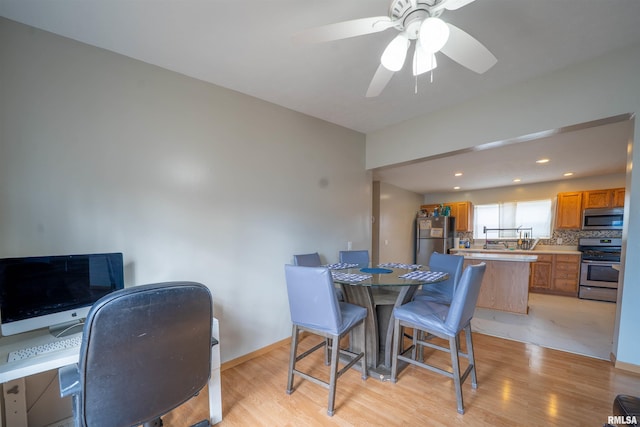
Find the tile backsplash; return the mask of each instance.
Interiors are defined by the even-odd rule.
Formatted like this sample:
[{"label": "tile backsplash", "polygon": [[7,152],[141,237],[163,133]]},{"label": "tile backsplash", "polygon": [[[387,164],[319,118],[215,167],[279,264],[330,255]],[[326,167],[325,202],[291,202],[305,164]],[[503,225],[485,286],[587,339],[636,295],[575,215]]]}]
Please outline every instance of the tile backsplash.
[{"label": "tile backsplash", "polygon": [[[587,231],[577,230],[554,230],[552,237],[549,239],[540,239],[539,245],[557,245],[561,244],[563,246],[578,246],[579,238],[587,237],[598,238],[621,238],[622,234],[622,230],[591,230]],[[460,232],[456,234],[460,239],[473,241],[473,232]],[[558,243],[558,239],[562,239],[562,243]]]}]

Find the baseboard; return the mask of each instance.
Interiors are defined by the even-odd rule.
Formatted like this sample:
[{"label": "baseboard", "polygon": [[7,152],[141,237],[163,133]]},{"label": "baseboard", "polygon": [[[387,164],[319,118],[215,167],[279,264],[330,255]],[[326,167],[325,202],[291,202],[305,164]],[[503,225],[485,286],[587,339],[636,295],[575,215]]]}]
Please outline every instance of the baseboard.
[{"label": "baseboard", "polygon": [[614,368],[619,369],[634,373],[640,374],[640,365],[637,365],[629,363],[618,361],[616,360],[614,363]]},{"label": "baseboard", "polygon": [[222,363],[220,367],[220,371],[223,372],[227,369],[229,369],[248,361],[263,355],[271,351],[276,348],[286,345],[290,344],[291,339],[290,337],[280,341],[247,354],[232,360]]}]

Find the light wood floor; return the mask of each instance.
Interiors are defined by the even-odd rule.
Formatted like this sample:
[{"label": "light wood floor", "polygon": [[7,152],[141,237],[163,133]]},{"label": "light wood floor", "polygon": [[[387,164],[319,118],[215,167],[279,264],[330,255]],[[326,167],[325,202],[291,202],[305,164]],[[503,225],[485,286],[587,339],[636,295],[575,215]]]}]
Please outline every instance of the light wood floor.
[{"label": "light wood floor", "polygon": [[[287,395],[285,391],[289,352],[289,345],[283,345],[264,355],[222,372],[223,420],[218,426],[319,426],[331,424],[346,426],[384,426],[407,425],[436,426],[603,426],[611,412],[612,401],[617,394],[640,395],[640,375],[614,369],[610,362],[524,343],[474,333],[479,388],[474,391],[468,381],[462,386],[466,413],[460,416],[457,411],[452,379],[411,366],[401,372],[396,384],[372,378],[362,382],[359,372],[351,370],[343,375],[338,382],[335,416],[326,416],[328,394],[326,389],[296,377],[293,394]],[[207,414],[206,396],[202,395],[174,411],[165,421],[166,426],[184,426],[196,421],[196,414]],[[449,359],[447,354],[438,351],[429,361],[439,360],[445,367]],[[308,348],[319,339],[311,336],[302,340],[301,348]],[[318,371],[325,368],[319,353],[312,369]]]}]

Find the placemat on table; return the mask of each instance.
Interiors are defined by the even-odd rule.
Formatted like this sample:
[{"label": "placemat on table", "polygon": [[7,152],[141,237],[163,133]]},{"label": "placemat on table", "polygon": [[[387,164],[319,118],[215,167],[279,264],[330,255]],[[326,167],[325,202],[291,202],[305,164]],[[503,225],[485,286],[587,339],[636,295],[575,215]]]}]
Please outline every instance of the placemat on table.
[{"label": "placemat on table", "polygon": [[444,272],[432,271],[413,271],[399,276],[400,278],[417,280],[422,281],[434,281],[448,274]]},{"label": "placemat on table", "polygon": [[398,268],[403,269],[417,269],[421,267],[422,267],[422,265],[416,264],[393,263],[384,263],[382,264],[378,264],[378,267]]},{"label": "placemat on table", "polygon": [[336,263],[332,264],[324,265],[331,270],[335,270],[353,268],[358,267],[358,264],[348,263]]},{"label": "placemat on table", "polygon": [[334,280],[338,280],[342,281],[355,283],[370,279],[372,276],[368,274],[345,273],[340,272],[332,271],[332,276]]}]

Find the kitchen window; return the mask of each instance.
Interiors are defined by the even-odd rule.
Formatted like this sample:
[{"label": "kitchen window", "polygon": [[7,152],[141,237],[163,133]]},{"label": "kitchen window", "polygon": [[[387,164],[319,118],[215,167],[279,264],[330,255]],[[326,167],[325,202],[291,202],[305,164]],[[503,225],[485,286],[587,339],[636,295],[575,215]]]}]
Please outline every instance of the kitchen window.
[{"label": "kitchen window", "polygon": [[[532,238],[550,238],[551,232],[552,202],[549,198],[545,200],[510,202],[475,205],[474,210],[474,238],[485,238],[484,227],[491,228],[516,228],[520,227],[532,229]],[[504,235],[500,237],[511,237],[516,238],[520,237],[516,231],[510,236]],[[487,236],[490,238],[496,236]]]}]

